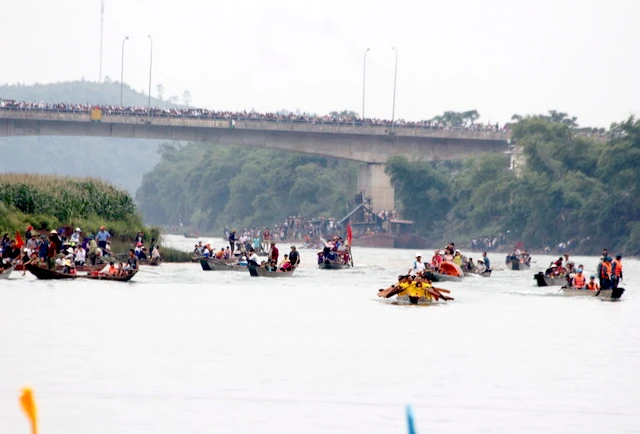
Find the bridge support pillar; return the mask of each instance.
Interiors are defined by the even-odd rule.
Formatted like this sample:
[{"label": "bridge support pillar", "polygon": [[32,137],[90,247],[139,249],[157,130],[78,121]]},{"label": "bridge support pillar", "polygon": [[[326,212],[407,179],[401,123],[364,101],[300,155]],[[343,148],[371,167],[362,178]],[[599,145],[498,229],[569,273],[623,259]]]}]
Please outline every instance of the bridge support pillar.
[{"label": "bridge support pillar", "polygon": [[368,164],[364,164],[359,167],[358,180],[358,190],[363,192],[365,198],[371,198],[371,208],[376,213],[382,210],[390,210],[394,209],[394,190],[389,177],[384,171],[385,164]]}]

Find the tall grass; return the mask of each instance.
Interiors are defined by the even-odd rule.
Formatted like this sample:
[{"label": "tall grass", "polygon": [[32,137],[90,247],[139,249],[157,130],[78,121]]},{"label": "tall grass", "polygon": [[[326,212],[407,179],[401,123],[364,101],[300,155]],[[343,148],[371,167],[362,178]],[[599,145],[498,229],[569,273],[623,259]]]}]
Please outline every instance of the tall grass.
[{"label": "tall grass", "polygon": [[101,180],[89,178],[75,178],[63,176],[21,174],[11,173],[0,175],[0,202],[13,207],[26,214],[46,214],[51,215],[62,221],[88,217],[95,214],[100,216],[107,220],[120,220],[136,214],[136,207],[134,201],[127,192]]},{"label": "tall grass", "polygon": [[104,225],[114,238],[124,241],[131,241],[138,231],[144,231],[147,238],[153,237],[159,240],[160,232],[158,228],[149,228],[144,226],[137,212],[135,204],[129,193],[101,180],[89,178],[76,178],[64,176],[20,174],[0,174],[0,231],[10,233],[23,232],[29,224],[37,230],[49,230],[64,227],[80,227],[84,234],[95,233]]}]

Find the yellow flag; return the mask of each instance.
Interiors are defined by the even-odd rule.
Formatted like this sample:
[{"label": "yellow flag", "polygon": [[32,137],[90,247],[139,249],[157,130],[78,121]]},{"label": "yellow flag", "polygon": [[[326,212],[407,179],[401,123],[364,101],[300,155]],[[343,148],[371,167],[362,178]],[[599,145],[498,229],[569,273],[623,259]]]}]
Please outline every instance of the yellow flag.
[{"label": "yellow flag", "polygon": [[32,390],[29,388],[23,388],[21,391],[20,400],[20,404],[23,410],[26,414],[31,424],[31,434],[38,434],[37,421],[37,410]]}]

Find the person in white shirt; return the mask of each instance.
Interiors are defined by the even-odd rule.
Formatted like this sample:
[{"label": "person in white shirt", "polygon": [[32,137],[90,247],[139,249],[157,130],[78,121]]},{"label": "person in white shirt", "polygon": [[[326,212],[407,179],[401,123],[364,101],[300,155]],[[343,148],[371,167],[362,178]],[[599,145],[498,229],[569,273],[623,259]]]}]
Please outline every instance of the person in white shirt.
[{"label": "person in white shirt", "polygon": [[85,264],[86,260],[86,252],[84,248],[80,245],[78,245],[75,250],[75,261],[76,265],[80,265],[81,266]]},{"label": "person in white shirt", "polygon": [[416,255],[416,259],[412,264],[412,268],[409,269],[408,274],[414,276],[421,275],[424,270],[425,270],[425,266],[421,258],[421,253],[417,252]]},{"label": "person in white shirt", "polygon": [[253,248],[251,248],[249,252],[250,252],[250,255],[248,259],[248,263],[251,264],[252,264],[253,261],[253,265],[260,266],[260,260],[258,256]]},{"label": "person in white shirt", "polygon": [[75,245],[79,244],[80,240],[80,236],[81,230],[80,228],[76,228],[74,233],[71,235],[70,240],[71,243],[76,243],[73,245]]}]

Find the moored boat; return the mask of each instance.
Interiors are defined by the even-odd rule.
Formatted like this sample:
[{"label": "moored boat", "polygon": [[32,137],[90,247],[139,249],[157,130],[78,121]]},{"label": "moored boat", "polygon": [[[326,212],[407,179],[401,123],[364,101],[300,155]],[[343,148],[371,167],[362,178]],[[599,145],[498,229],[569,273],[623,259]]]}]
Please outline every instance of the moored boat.
[{"label": "moored boat", "polygon": [[625,291],[625,288],[620,287],[613,289],[591,290],[579,289],[567,287],[562,287],[560,293],[566,296],[598,297],[605,299],[614,300],[620,299]]},{"label": "moored boat", "polygon": [[251,276],[256,277],[260,276],[263,277],[289,277],[293,275],[295,268],[290,271],[283,271],[279,270],[275,271],[270,271],[263,267],[257,266],[250,263],[247,267]]},{"label": "moored boat", "polygon": [[536,282],[538,287],[555,286],[561,286],[567,284],[567,277],[555,277],[546,275],[542,272],[537,272],[539,273],[534,274],[534,279]]},{"label": "moored boat", "polygon": [[27,264],[25,268],[39,279],[44,280],[71,280],[80,277],[76,274],[69,274],[58,272],[54,270],[50,270],[47,268],[40,267],[36,265],[32,264]]}]

